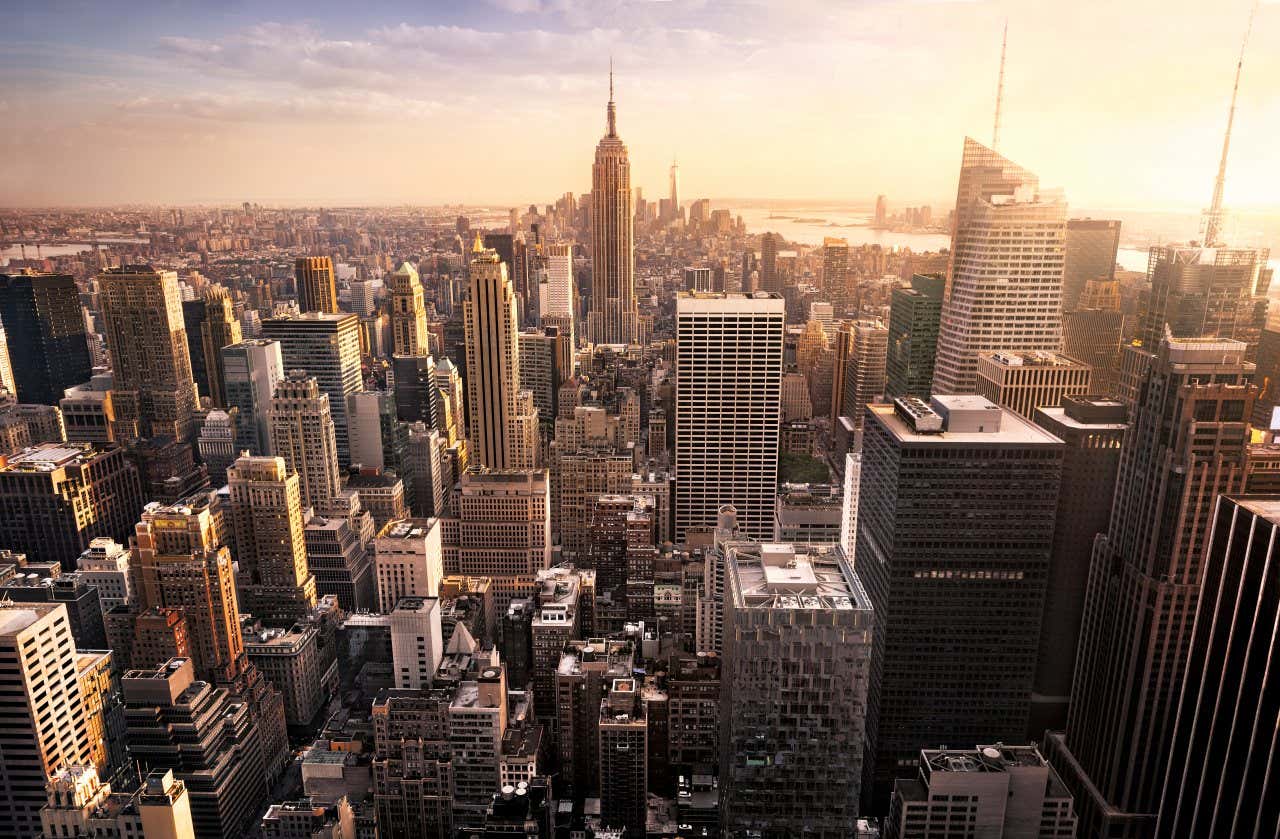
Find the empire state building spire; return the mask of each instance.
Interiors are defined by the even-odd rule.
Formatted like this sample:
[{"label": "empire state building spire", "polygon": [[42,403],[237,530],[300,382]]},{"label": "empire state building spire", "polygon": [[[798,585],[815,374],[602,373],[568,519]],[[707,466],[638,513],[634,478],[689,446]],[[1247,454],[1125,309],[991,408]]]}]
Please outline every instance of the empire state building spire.
[{"label": "empire state building spire", "polygon": [[610,60],[609,83],[609,99],[607,107],[607,137],[617,137],[616,122],[616,108],[614,100],[613,75],[612,59]]}]

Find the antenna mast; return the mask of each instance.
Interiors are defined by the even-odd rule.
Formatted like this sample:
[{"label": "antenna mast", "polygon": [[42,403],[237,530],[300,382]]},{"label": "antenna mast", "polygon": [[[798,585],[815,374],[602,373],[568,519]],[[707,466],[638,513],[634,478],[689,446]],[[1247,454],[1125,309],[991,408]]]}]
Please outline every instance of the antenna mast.
[{"label": "antenna mast", "polygon": [[1226,168],[1241,76],[1244,57],[1256,13],[1260,0],[1255,0],[1249,18],[1238,59],[1222,152],[1210,206],[1206,212],[1206,221],[1204,243],[1206,247],[1214,247],[1218,245],[1224,215],[1222,205]]},{"label": "antenna mast", "polygon": [[999,138],[1000,133],[1006,57],[1008,24],[1006,18],[1003,34],[995,109],[992,148],[993,152],[998,150]]}]

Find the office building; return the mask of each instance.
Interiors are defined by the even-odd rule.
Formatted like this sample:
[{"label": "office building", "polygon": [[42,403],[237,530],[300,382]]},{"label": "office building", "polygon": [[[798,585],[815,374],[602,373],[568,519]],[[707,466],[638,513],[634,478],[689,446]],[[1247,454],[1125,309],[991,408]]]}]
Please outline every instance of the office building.
[{"label": "office building", "polygon": [[606,827],[622,830],[624,836],[633,839],[646,836],[646,820],[648,812],[648,778],[650,757],[649,724],[639,682],[634,678],[614,679],[598,710],[599,784],[602,822]]},{"label": "office building", "polygon": [[480,654],[458,683],[448,708],[449,741],[454,763],[454,811],[456,820],[473,825],[481,824],[495,789],[499,788],[503,738],[508,728],[510,712],[505,670],[496,656]]},{"label": "office building", "polygon": [[767,232],[761,235],[760,287],[761,291],[781,293],[783,289],[778,269],[778,251],[781,238],[778,234]]},{"label": "office building", "polygon": [[[1116,395],[1118,386],[1118,370],[1120,346],[1124,333],[1125,315],[1120,311],[1117,299],[1115,307],[1077,307],[1074,311],[1063,312],[1064,354],[1091,366],[1090,392],[1105,395]],[[1081,297],[1082,302],[1087,302],[1087,297]]]},{"label": "office building", "polygon": [[871,680],[874,618],[870,598],[838,547],[729,541],[725,546],[724,650],[721,695],[720,809],[722,830],[729,835],[745,835],[754,830],[770,836],[845,837],[858,814]]},{"label": "office building", "polygon": [[375,735],[373,800],[377,815],[377,834],[384,839],[444,838],[454,836],[454,765],[449,738],[449,708],[454,691],[441,688],[430,690],[392,690],[380,692],[373,702],[371,714]]},{"label": "office building", "polygon": [[683,276],[682,290],[690,292],[713,292],[712,271],[710,267],[685,267],[682,272]]},{"label": "office building", "polygon": [[572,245],[568,243],[551,243],[544,246],[546,267],[545,278],[539,285],[539,323],[544,327],[555,326],[567,337],[571,348],[576,347],[579,330],[577,324],[577,288],[574,278]]},{"label": "office building", "polygon": [[328,395],[338,453],[339,465],[344,468],[348,465],[349,442],[348,438],[347,399],[350,394],[362,390],[358,318],[352,314],[307,313],[299,317],[272,318],[263,322],[263,337],[280,342],[285,371],[303,370],[317,381],[320,390]]},{"label": "office building", "polygon": [[1095,543],[1082,621],[1070,709],[1065,732],[1051,732],[1046,739],[1046,755],[1074,793],[1084,835],[1150,836],[1170,759],[1172,727],[1193,641],[1192,627],[1204,573],[1215,499],[1242,491],[1246,472],[1250,414],[1256,390],[1250,383],[1254,369],[1245,359],[1246,344],[1230,340],[1165,338],[1154,356],[1148,355],[1123,448],[1108,532]]},{"label": "office building", "polygon": [[0,602],[0,657],[5,663],[0,709],[8,723],[0,737],[3,758],[0,762],[0,809],[6,815],[12,835],[25,839],[41,835],[40,811],[45,802],[45,780],[69,767],[90,765],[91,745],[88,738],[87,719],[78,679],[75,644],[72,639],[65,605],[55,604]]},{"label": "office building", "polygon": [[1273,549],[1280,524],[1280,502],[1274,497],[1221,497],[1217,502],[1186,669],[1186,679],[1180,691],[1156,832],[1157,836],[1264,836],[1275,831],[1280,812],[1276,797],[1279,769],[1276,765],[1276,733],[1280,726],[1280,706],[1274,701],[1279,677],[1272,663],[1280,629],[1276,592],[1280,570],[1273,560]]},{"label": "office building", "polygon": [[288,472],[283,457],[241,456],[228,471],[229,511],[233,528],[239,586],[245,610],[269,625],[286,627],[310,613],[316,602],[316,582],[308,567],[299,474]]},{"label": "office building", "polygon": [[322,390],[316,379],[299,370],[293,370],[277,384],[269,413],[271,448],[275,455],[283,459],[289,473],[299,475],[302,504],[313,507],[336,495],[341,487],[336,426],[332,413],[330,395]]},{"label": "office building", "polygon": [[680,295],[677,300],[676,325],[677,339],[675,420],[675,541],[683,542],[688,529],[713,525],[720,505],[731,504],[737,509],[739,525],[747,538],[770,538],[777,473],[781,375],[783,366],[785,303],[779,295],[760,292],[755,294]]},{"label": "office building", "polygon": [[399,689],[418,689],[431,687],[444,652],[440,604],[438,597],[405,596],[399,599],[390,610],[392,651],[395,687]]},{"label": "office building", "polygon": [[192,414],[197,405],[197,393],[193,377],[176,272],[140,265],[111,269],[98,276],[104,331],[111,357],[113,374],[112,397],[118,422],[127,427],[127,438],[168,436],[183,442],[194,436]]},{"label": "office building", "polygon": [[18,401],[25,404],[57,405],[66,389],[91,379],[92,367],[86,336],[85,323],[74,278],[67,274],[0,274],[0,323],[3,323]]},{"label": "office building", "polygon": [[[367,542],[372,542],[372,517],[360,510],[358,498],[351,493],[330,499],[330,505],[346,500],[351,506],[346,515],[331,507],[318,511],[307,520],[304,532],[308,568],[314,577],[317,597],[335,596],[344,612],[377,609],[377,587],[372,555]],[[365,540],[361,530],[367,521],[369,538]]]},{"label": "office building", "polygon": [[862,427],[866,405],[881,398],[886,388],[886,367],[888,347],[888,330],[880,321],[860,320],[847,327],[850,338],[844,372],[842,379],[843,395],[841,402],[843,414],[851,419],[856,430]]},{"label": "office building", "polygon": [[270,805],[260,822],[260,829],[263,839],[354,839],[358,834],[358,820],[350,801],[344,797],[327,804],[308,797],[294,801],[278,802]]},{"label": "office building", "polygon": [[1068,312],[1076,310],[1085,291],[1088,282],[1108,282],[1115,279],[1116,260],[1120,241],[1121,221],[1084,218],[1074,218],[1067,221],[1064,243],[1063,295],[1063,309]]},{"label": "office building", "polygon": [[142,508],[142,494],[137,470],[120,448],[110,444],[105,448],[96,448],[86,443],[45,443],[0,458],[0,546],[25,553],[32,561],[58,562],[70,570],[95,537],[107,537],[125,543]]},{"label": "office building", "polygon": [[218,409],[213,409],[206,414],[200,427],[196,442],[196,452],[207,473],[207,479],[211,486],[225,486],[227,470],[235,460],[238,451],[235,445],[235,420],[230,414]]},{"label": "office building", "polygon": [[428,329],[423,289],[416,270],[407,262],[403,262],[397,270],[390,275],[387,282],[392,298],[392,313],[393,355],[417,356],[429,354]]},{"label": "office building", "polygon": [[1127,419],[1126,406],[1107,397],[1066,396],[1061,407],[1036,409],[1035,423],[1065,443],[1060,494],[1058,502],[1040,642],[1027,736],[1028,740],[1041,742],[1047,729],[1064,729],[1073,685],[1073,673],[1095,537],[1107,531]]},{"label": "office building", "polygon": [[781,543],[826,544],[840,544],[844,518],[842,497],[837,487],[829,485],[784,483],[779,489],[775,505],[773,541]]},{"label": "office building", "polygon": [[493,580],[494,604],[498,613],[504,613],[511,600],[530,595],[538,572],[550,566],[551,549],[550,526],[550,490],[547,472],[543,470],[483,470],[464,473],[455,494],[450,517],[442,520],[445,573],[488,577]]},{"label": "office building", "polygon": [[841,238],[827,237],[823,240],[822,253],[822,285],[824,298],[831,303],[836,317],[843,318],[847,313],[852,300],[851,277],[849,262],[849,249],[847,240]]},{"label": "office building", "polygon": [[593,638],[566,642],[555,670],[555,738],[562,778],[574,797],[598,797],[600,789],[600,717],[601,705],[616,679],[632,678],[636,655],[634,644],[628,640]]},{"label": "office building", "polygon": [[438,597],[441,580],[444,574],[444,563],[441,539],[442,526],[439,519],[404,519],[387,523],[379,532],[374,543],[374,562],[377,584],[379,611],[389,614],[401,599],[407,597]]},{"label": "office building", "polygon": [[104,620],[97,589],[81,578],[78,573],[61,573],[59,564],[51,564],[43,574],[32,571],[33,566],[27,565],[25,574],[19,574],[0,586],[0,598],[23,603],[62,603],[68,608],[68,621],[74,641],[80,649],[103,649],[107,647]]},{"label": "office building", "polygon": [[538,456],[537,415],[532,393],[522,388],[516,297],[505,267],[495,251],[482,248],[478,239],[469,268],[469,295],[464,305],[465,341],[467,364],[468,436],[473,445],[477,464],[500,470],[534,468]]},{"label": "office building", "polygon": [[[527,619],[528,660],[520,668],[521,673],[531,677],[535,707],[540,717],[552,719],[556,711],[555,675],[565,644],[584,635],[584,627],[591,628],[596,588],[596,573],[589,569],[579,570],[570,566],[560,565],[538,572],[532,603],[524,607],[519,604],[529,601],[512,601],[508,610],[508,621],[514,626],[522,626]],[[518,640],[513,643],[508,638],[508,645],[518,647],[520,635],[512,635]],[[528,682],[527,678],[516,683],[522,687]]]},{"label": "office building", "polygon": [[569,345],[567,335],[562,336],[557,327],[528,328],[519,334],[520,385],[531,393],[540,422],[549,427],[553,425],[558,413],[558,396],[560,387],[569,379],[568,370],[572,369],[572,349]]},{"label": "office building", "polygon": [[590,200],[590,254],[592,262],[592,290],[586,324],[587,340],[594,344],[628,344],[636,342],[639,336],[639,323],[634,284],[634,214],[629,161],[627,148],[617,133],[611,73],[606,135],[597,144],[592,171],[592,190]]},{"label": "office building", "polygon": [[927,400],[931,392],[946,277],[940,274],[913,274],[909,287],[897,287],[892,291],[889,320],[885,391],[887,397],[910,396]]},{"label": "office building", "polygon": [[[930,405],[909,397],[869,407],[863,442],[857,518],[857,566],[877,612],[875,674],[869,741],[875,743],[872,800],[885,801],[894,777],[912,776],[921,744],[949,744],[959,739],[975,742],[1019,742],[1025,734],[1044,608],[1065,444],[1049,433],[979,396],[934,396]],[[944,684],[947,702],[933,701]]]},{"label": "office building", "polygon": [[956,206],[951,275],[941,315],[933,388],[935,394],[974,393],[978,353],[985,351],[1061,350],[1062,338],[1062,281],[1067,207],[1060,194],[1040,191],[1037,177],[973,140],[966,137]]},{"label": "office building", "polygon": [[270,432],[270,410],[276,387],[285,374],[279,341],[252,339],[223,347],[219,352],[221,373],[227,409],[234,408],[235,445],[237,451],[247,451],[255,455],[272,455]]},{"label": "office building", "polygon": [[969,749],[925,749],[921,751],[918,778],[897,781],[884,834],[885,839],[905,839],[909,837],[982,836],[994,839],[1046,839],[1075,836],[1077,824],[1071,795],[1053,769],[1034,746],[1009,746],[1000,744]]},{"label": "office building", "polygon": [[130,561],[131,551],[109,537],[99,537],[91,540],[88,547],[76,561],[77,574],[85,583],[97,589],[103,613],[117,605],[131,603],[133,599],[131,590]]},{"label": "office building", "polygon": [[257,624],[244,627],[243,638],[246,655],[268,681],[280,690],[283,700],[286,724],[293,726],[309,726],[314,722],[336,690],[338,681],[337,658],[314,624],[298,623],[288,628],[263,628]]},{"label": "office building", "polygon": [[1066,397],[1091,393],[1091,368],[1086,364],[1063,354],[1044,351],[1021,352],[1013,351],[979,352],[977,366],[976,393],[996,404],[1009,409],[1025,419],[1034,419],[1036,408],[1058,408]]},{"label": "office building", "polygon": [[326,257],[301,257],[295,261],[295,273],[299,310],[303,312],[335,313],[339,312],[337,293],[332,258]]},{"label": "office building", "polygon": [[170,770],[187,788],[196,839],[215,839],[239,835],[248,830],[266,804],[267,792],[264,782],[264,746],[248,705],[223,688],[197,680],[191,660],[172,659],[156,667],[129,671],[122,679],[130,754],[137,763],[154,769]]},{"label": "office building", "polygon": [[201,366],[206,370],[208,394],[214,407],[227,408],[231,406],[227,399],[221,357],[221,349],[238,343],[242,340],[241,325],[235,314],[233,303],[226,289],[215,285],[205,296],[203,300],[205,311],[200,327]]}]

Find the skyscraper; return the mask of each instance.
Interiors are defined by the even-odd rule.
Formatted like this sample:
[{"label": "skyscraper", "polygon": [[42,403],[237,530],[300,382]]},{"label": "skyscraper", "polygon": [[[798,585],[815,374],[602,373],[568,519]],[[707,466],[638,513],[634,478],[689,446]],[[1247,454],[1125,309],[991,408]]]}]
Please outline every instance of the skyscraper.
[{"label": "skyscraper", "polygon": [[628,150],[617,134],[611,70],[606,134],[598,143],[592,168],[591,223],[592,291],[587,323],[588,340],[597,344],[627,344],[635,342],[638,336],[638,318],[634,287],[633,209]]},{"label": "skyscraper", "polygon": [[108,270],[98,277],[105,332],[113,369],[112,395],[118,423],[127,427],[131,436],[152,437],[167,436],[186,442],[193,434],[192,414],[197,404],[196,387],[193,378],[176,272],[140,265]]},{"label": "skyscraper", "polygon": [[912,396],[924,400],[929,398],[932,386],[942,305],[945,287],[945,277],[940,274],[923,275],[914,274],[910,286],[896,288],[892,291],[888,329],[888,342],[885,391],[887,397]]},{"label": "skyscraper", "polygon": [[849,326],[849,351],[842,380],[843,392],[841,403],[843,414],[851,419],[855,428],[861,428],[865,414],[865,406],[881,397],[884,393],[886,385],[886,366],[888,347],[888,331],[882,322],[875,320],[859,320]]},{"label": "skyscraper", "polygon": [[240,590],[244,594],[244,609],[269,625],[287,627],[310,612],[316,602],[316,581],[308,569],[299,474],[287,471],[283,457],[241,456],[228,471],[228,484]]},{"label": "skyscraper", "polygon": [[576,285],[574,281],[572,245],[568,243],[550,243],[544,246],[546,257],[546,271],[545,282],[540,283],[538,312],[542,326],[558,326],[563,334],[568,334],[571,346],[576,346]]},{"label": "skyscraper", "polygon": [[332,259],[327,256],[322,257],[301,257],[296,260],[295,271],[299,308],[301,312],[337,313],[339,309]]},{"label": "skyscraper", "polygon": [[277,384],[284,376],[283,362],[279,341],[264,339],[252,339],[223,347],[219,352],[221,373],[227,408],[235,408],[235,443],[238,451],[245,450],[257,455],[272,454],[270,412]]},{"label": "skyscraper", "polygon": [[85,324],[74,278],[67,274],[0,274],[0,321],[4,326],[19,402],[30,404],[56,405],[66,389],[89,380],[92,366],[86,339]]},{"label": "skyscraper", "polygon": [[214,406],[222,408],[231,407],[227,401],[220,355],[221,348],[241,342],[241,325],[235,314],[234,307],[227,290],[217,285],[204,296],[205,316],[201,324],[200,344],[207,373],[209,390],[208,394]]},{"label": "skyscraper", "polygon": [[89,766],[91,749],[87,729],[87,719],[78,680],[75,645],[68,625],[67,606],[59,604],[0,602],[0,657],[5,663],[5,673],[0,679],[0,713],[8,723],[0,734],[0,811],[7,819],[6,833],[22,839],[41,836],[40,811],[45,802],[45,779],[71,766]]},{"label": "skyscraper", "polygon": [[828,237],[823,241],[822,285],[824,298],[831,303],[837,317],[844,318],[852,299],[850,284],[849,251],[847,239]]},{"label": "skyscraper", "polygon": [[1061,299],[1067,206],[1060,195],[1040,191],[1037,177],[970,138],[965,138],[952,245],[952,267],[941,316],[933,391],[936,395],[974,393],[978,352],[986,350],[1061,350]]},{"label": "skyscraper", "polygon": [[1063,455],[1063,442],[1010,412],[976,396],[934,396],[931,405],[908,397],[887,405],[868,405],[863,444],[857,517],[857,567],[877,613],[875,665],[868,739],[875,748],[873,801],[887,801],[893,777],[909,777],[922,746],[970,742],[1020,742],[1025,734],[1043,613]]},{"label": "skyscraper", "polygon": [[872,668],[873,612],[868,595],[838,546],[793,545],[727,542],[725,559],[724,644],[721,707],[720,802],[721,824],[728,835],[737,835],[847,837],[858,813]]},{"label": "skyscraper", "polygon": [[311,508],[336,495],[341,487],[335,424],[332,417],[330,395],[322,391],[315,378],[302,371],[294,370],[277,385],[269,413],[271,450],[284,461],[289,471],[300,477],[302,502]]},{"label": "skyscraper", "polygon": [[347,410],[347,395],[364,389],[361,370],[358,318],[353,314],[308,313],[299,317],[274,318],[263,322],[263,337],[279,341],[285,371],[304,370],[316,380],[321,390],[328,394],[340,467],[349,466],[349,448]]},{"label": "skyscraper", "polygon": [[1123,446],[1108,533],[1095,541],[1066,731],[1048,735],[1046,754],[1075,794],[1083,835],[1150,835],[1169,763],[1172,725],[1192,643],[1192,626],[1203,579],[1215,498],[1243,489],[1250,431],[1248,421],[1256,391],[1250,383],[1254,366],[1244,362],[1245,344],[1235,341],[1166,339],[1148,361]]},{"label": "skyscraper", "polygon": [[1066,396],[1076,396],[1090,393],[1091,369],[1087,364],[1060,353],[1044,351],[1027,352],[1005,351],[996,352],[984,351],[978,354],[976,393],[1003,407],[1008,408],[1026,419],[1033,420],[1038,407],[1058,407]]},{"label": "skyscraper", "polygon": [[777,263],[779,241],[781,237],[777,234],[770,232],[765,232],[761,238],[760,290],[781,293],[783,289]]},{"label": "skyscraper", "polygon": [[1181,688],[1156,832],[1157,836],[1263,836],[1273,834],[1280,819],[1280,803],[1276,795],[1280,774],[1276,761],[1276,733],[1280,726],[1280,708],[1275,701],[1280,675],[1274,664],[1280,626],[1277,616],[1280,603],[1274,595],[1280,583],[1280,568],[1274,560],[1274,548],[1280,529],[1280,503],[1273,497],[1219,497],[1187,662],[1186,680]]},{"label": "skyscraper", "polygon": [[485,249],[477,238],[469,268],[469,294],[464,306],[465,339],[467,363],[467,386],[468,430],[478,463],[496,470],[531,468],[536,465],[538,452],[537,415],[532,393],[521,389],[517,308],[515,295],[504,265],[493,250]]},{"label": "skyscraper", "polygon": [[388,283],[392,297],[393,354],[415,356],[429,354],[427,318],[424,303],[424,294],[417,271],[407,262],[403,262],[399,268],[390,275]]},{"label": "skyscraper", "polygon": [[1075,311],[1088,281],[1112,281],[1115,277],[1116,258],[1119,246],[1121,227],[1120,221],[1083,218],[1068,219],[1064,243],[1063,311]]},{"label": "skyscraper", "polygon": [[771,539],[778,457],[785,302],[778,294],[761,293],[681,294],[676,301],[677,377],[675,447],[676,494],[675,505],[676,541],[682,542],[688,529],[713,526],[720,506],[730,503],[737,508],[739,526],[746,538]]}]

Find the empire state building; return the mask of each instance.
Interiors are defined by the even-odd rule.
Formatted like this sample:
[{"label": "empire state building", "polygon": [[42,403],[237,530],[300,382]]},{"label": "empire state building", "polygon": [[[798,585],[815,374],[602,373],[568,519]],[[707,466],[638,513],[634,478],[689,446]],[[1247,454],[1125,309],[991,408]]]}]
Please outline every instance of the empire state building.
[{"label": "empire state building", "polygon": [[591,248],[593,272],[591,301],[587,324],[587,334],[591,342],[598,344],[625,344],[635,342],[638,336],[638,323],[634,284],[633,206],[627,147],[617,135],[611,71],[610,76],[610,97],[607,108],[607,134],[598,142],[592,172],[591,219]]}]

